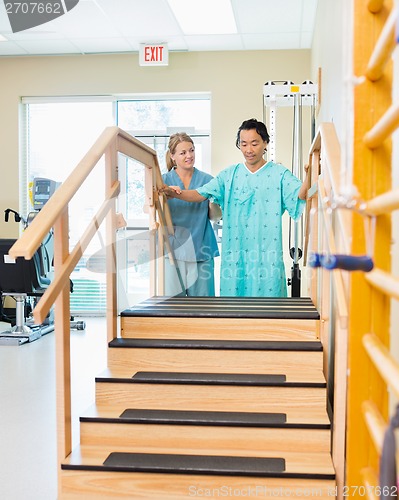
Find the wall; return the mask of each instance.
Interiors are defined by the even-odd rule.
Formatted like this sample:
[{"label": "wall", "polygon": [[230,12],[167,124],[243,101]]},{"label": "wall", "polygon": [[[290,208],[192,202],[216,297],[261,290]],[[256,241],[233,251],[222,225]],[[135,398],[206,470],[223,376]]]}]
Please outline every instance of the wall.
[{"label": "wall", "polygon": [[345,138],[342,132],[345,128],[345,118],[344,114],[345,100],[345,81],[344,76],[347,72],[348,60],[350,56],[350,32],[346,33],[347,25],[351,18],[351,1],[343,0],[319,0],[315,23],[315,28],[311,54],[311,74],[314,82],[318,82],[318,68],[321,68],[321,104],[319,113],[317,117],[317,122],[334,122],[340,141]]},{"label": "wall", "polygon": [[[291,51],[246,51],[171,53],[168,67],[139,67],[137,54],[46,57],[24,57],[0,58],[1,93],[0,98],[0,123],[2,131],[0,138],[0,166],[2,177],[2,193],[0,204],[0,236],[5,237],[16,236],[17,224],[5,224],[2,215],[7,207],[18,209],[19,189],[19,109],[21,96],[95,95],[173,92],[212,92],[212,169],[214,173],[242,158],[241,154],[234,146],[237,128],[243,120],[252,117],[263,119],[263,84],[270,80],[290,80],[296,83],[309,79],[310,65],[310,51],[306,50]],[[291,151],[291,132],[278,146],[279,152]],[[290,155],[282,154],[280,159],[289,167]]]}]

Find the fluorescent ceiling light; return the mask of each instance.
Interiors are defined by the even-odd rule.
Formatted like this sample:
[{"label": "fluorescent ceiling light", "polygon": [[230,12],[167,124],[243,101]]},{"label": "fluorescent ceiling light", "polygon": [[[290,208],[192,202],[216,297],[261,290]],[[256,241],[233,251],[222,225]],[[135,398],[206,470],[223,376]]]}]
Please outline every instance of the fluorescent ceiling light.
[{"label": "fluorescent ceiling light", "polygon": [[0,33],[0,42],[8,41],[8,39],[2,35]]},{"label": "fluorescent ceiling light", "polygon": [[185,35],[231,34],[237,33],[237,29],[233,12],[230,0],[168,0],[170,6]]}]

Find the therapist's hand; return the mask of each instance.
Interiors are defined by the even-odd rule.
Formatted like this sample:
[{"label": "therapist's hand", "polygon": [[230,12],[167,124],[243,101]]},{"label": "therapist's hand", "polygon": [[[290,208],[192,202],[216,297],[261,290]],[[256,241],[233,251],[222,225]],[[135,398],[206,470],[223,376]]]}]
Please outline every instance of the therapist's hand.
[{"label": "therapist's hand", "polygon": [[174,198],[177,196],[175,195],[180,195],[182,191],[180,187],[176,186],[172,186],[164,185],[159,191],[160,193],[164,193],[168,198]]}]

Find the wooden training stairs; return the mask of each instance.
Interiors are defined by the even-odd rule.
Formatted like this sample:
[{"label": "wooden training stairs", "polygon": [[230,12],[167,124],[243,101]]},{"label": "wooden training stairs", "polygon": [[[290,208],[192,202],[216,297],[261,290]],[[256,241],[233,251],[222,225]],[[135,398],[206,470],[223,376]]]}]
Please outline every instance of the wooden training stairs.
[{"label": "wooden training stairs", "polygon": [[61,465],[61,499],[85,498],[178,500],[199,497],[239,497],[256,498],[298,496],[335,497],[335,474],[330,452],[331,428],[326,409],[326,384],[323,372],[323,350],[316,334],[319,315],[310,299],[226,298],[162,298],[157,296],[121,313],[121,336],[109,343],[108,369],[96,378],[96,403],[80,420],[81,444]]}]

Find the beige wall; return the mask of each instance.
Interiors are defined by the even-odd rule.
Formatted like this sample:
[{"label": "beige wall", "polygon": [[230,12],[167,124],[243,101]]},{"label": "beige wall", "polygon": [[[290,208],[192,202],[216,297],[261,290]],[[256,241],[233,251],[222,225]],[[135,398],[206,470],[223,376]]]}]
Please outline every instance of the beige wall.
[{"label": "beige wall", "polygon": [[317,123],[324,122],[333,122],[340,140],[345,139],[345,124],[348,120],[345,117],[346,100],[345,77],[349,75],[348,63],[350,64],[352,36],[351,18],[352,2],[345,0],[319,0],[316,18],[314,35],[311,54],[311,74],[316,83],[318,74],[318,68],[321,68],[321,104],[319,113],[317,117]]},{"label": "beige wall", "polygon": [[[240,159],[242,154],[234,147],[236,130],[243,120],[252,117],[263,119],[263,84],[270,80],[291,80],[298,84],[309,78],[310,64],[310,51],[306,50],[291,51],[245,51],[170,53],[169,67],[139,67],[137,54],[127,55],[112,55],[0,58],[1,91],[0,96],[0,121],[2,133],[0,134],[1,170],[0,237],[15,236],[19,232],[16,224],[5,224],[2,215],[7,207],[18,209],[19,189],[19,106],[21,96],[105,95],[115,94],[175,92],[212,92],[212,169],[214,173]],[[278,147],[281,152],[291,149],[291,131]],[[285,155],[281,159],[286,162],[291,159]]]}]

